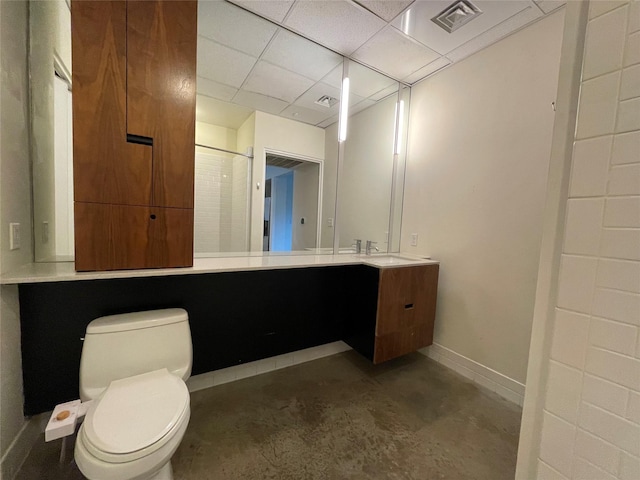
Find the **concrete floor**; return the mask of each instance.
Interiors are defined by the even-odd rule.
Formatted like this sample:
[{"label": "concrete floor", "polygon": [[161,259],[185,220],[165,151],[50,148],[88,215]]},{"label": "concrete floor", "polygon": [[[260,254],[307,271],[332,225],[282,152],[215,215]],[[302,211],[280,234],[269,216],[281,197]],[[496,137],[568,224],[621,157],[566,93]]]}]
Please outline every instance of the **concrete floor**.
[{"label": "concrete floor", "polygon": [[[418,353],[375,366],[351,350],[341,354],[194,393],[191,397],[192,415],[187,432],[172,461],[176,480],[267,479],[514,479],[521,408],[478,386]],[[42,441],[35,446],[18,474],[17,479],[84,479],[72,461],[58,464],[60,442],[46,444]],[[69,444],[69,461],[73,453]]]}]

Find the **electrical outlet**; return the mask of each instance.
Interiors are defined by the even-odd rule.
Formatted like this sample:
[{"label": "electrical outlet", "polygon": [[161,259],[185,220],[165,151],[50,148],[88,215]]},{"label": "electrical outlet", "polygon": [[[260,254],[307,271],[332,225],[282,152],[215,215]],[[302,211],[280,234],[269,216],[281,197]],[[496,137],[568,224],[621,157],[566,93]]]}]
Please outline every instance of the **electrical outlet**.
[{"label": "electrical outlet", "polygon": [[411,236],[411,241],[410,245],[413,246],[417,246],[418,242],[418,234],[416,233],[412,233]]},{"label": "electrical outlet", "polygon": [[10,223],[10,250],[15,250],[20,248],[20,242],[21,238],[20,231],[20,223]]},{"label": "electrical outlet", "polygon": [[334,225],[334,218],[329,217],[327,221],[327,226],[329,227],[333,227]]},{"label": "electrical outlet", "polygon": [[43,221],[42,224],[42,243],[44,244],[48,243],[49,239],[49,222],[47,221]]}]

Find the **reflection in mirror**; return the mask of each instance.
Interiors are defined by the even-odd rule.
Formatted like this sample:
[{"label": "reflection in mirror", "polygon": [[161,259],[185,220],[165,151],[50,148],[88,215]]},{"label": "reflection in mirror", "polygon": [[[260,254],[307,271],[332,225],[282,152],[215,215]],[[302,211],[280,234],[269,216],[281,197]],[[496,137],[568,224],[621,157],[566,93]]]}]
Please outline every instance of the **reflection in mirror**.
[{"label": "reflection in mirror", "polygon": [[294,251],[315,250],[319,242],[318,234],[319,208],[321,204],[322,180],[322,160],[304,159],[287,154],[279,154],[267,152],[264,197],[264,224],[263,251]]},{"label": "reflection in mirror", "polygon": [[31,130],[33,190],[35,261],[43,262],[73,260],[73,192],[71,114],[71,25],[69,4],[63,0],[53,0],[45,2],[30,2],[30,49],[29,54],[31,93]]},{"label": "reflection in mirror", "polygon": [[[342,132],[346,139],[341,144],[342,160],[339,175],[338,209],[337,216],[339,224],[339,248],[341,252],[350,252],[356,239],[375,242],[373,250],[384,252],[393,250],[389,244],[390,238],[390,219],[394,166],[394,156],[396,124],[398,82],[354,62],[350,62],[345,70],[345,77],[349,77],[349,106],[346,132]],[[327,128],[333,138],[339,137],[338,127]]]},{"label": "reflection in mirror", "polygon": [[[339,146],[337,133],[343,75],[343,57],[226,1],[199,1],[198,12],[195,213],[194,251],[196,257],[226,255],[261,255],[267,252],[333,253],[338,243],[341,250],[349,250],[354,238],[377,240],[380,250],[397,249],[402,192],[404,160],[400,154],[395,171],[391,154],[398,83],[356,63],[350,62],[350,81],[348,139]],[[71,53],[69,4],[64,0],[55,0],[30,3],[31,42],[30,47],[35,261],[73,260],[73,201],[71,118]],[[281,242],[274,199],[275,183],[283,183],[268,171],[270,153],[303,162],[292,171],[290,222],[290,239]],[[338,153],[343,155],[343,169],[338,190]],[[335,244],[338,217],[342,234]],[[341,203],[336,213],[336,196],[340,189]],[[296,178],[307,186],[296,188]]]}]

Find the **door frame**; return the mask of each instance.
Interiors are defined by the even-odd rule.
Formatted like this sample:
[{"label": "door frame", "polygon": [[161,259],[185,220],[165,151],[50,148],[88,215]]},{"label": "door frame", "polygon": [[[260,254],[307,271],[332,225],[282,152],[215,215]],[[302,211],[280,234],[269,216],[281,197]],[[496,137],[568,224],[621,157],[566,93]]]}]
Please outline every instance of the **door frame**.
[{"label": "door frame", "polygon": [[[266,178],[266,158],[268,154],[283,156],[297,160],[311,163],[315,163],[319,165],[318,194],[317,225],[316,228],[316,244],[315,248],[319,250],[321,243],[322,212],[323,190],[324,164],[324,159],[309,156],[271,148],[265,147],[264,152],[265,165],[263,173]],[[264,188],[263,190],[262,196],[264,204]]]}]

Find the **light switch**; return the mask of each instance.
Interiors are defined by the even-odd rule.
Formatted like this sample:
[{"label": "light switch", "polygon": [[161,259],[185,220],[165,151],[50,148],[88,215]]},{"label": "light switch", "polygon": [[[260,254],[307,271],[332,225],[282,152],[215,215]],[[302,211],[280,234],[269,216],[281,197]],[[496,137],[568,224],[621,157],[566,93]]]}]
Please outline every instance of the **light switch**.
[{"label": "light switch", "polygon": [[418,234],[416,233],[412,233],[411,236],[411,241],[410,245],[413,246],[417,246],[418,242]]},{"label": "light switch", "polygon": [[329,217],[327,222],[327,226],[329,227],[333,227],[334,225],[334,218]]},{"label": "light switch", "polygon": [[20,231],[20,223],[10,223],[10,250],[15,250],[20,248],[20,242],[21,238]]}]

